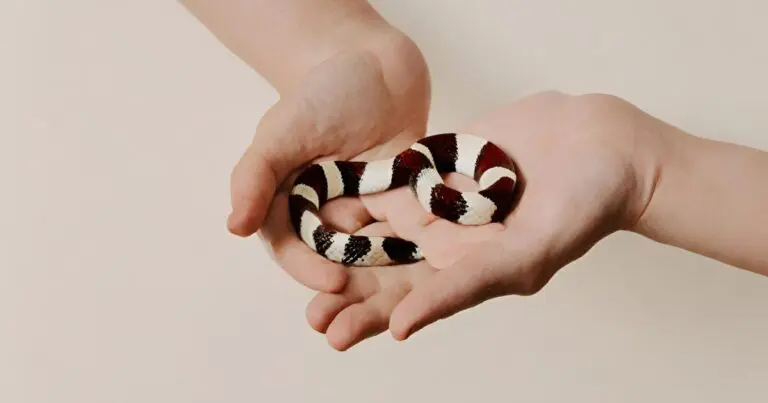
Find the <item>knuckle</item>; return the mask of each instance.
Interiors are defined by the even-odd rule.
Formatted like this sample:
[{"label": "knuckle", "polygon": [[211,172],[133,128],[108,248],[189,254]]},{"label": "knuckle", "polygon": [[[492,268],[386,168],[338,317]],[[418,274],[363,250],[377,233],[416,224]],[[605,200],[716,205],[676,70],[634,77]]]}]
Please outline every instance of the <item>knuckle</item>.
[{"label": "knuckle", "polygon": [[605,129],[612,122],[618,122],[630,115],[634,109],[630,103],[615,95],[599,93],[590,93],[573,97],[567,105],[568,111],[572,120],[579,123],[585,128],[587,132],[593,132],[602,133],[606,131],[610,132],[612,130],[597,130],[601,128]]},{"label": "knuckle", "polygon": [[587,93],[573,97],[575,104],[581,106],[587,110],[592,110],[599,111],[608,108],[620,107],[626,104],[626,101],[622,98],[615,95],[604,93]]},{"label": "knuckle", "polygon": [[531,96],[531,99],[543,102],[549,102],[562,100],[570,97],[569,95],[559,90],[551,89],[543,90],[536,93]]},{"label": "knuckle", "polygon": [[542,283],[538,275],[532,275],[529,274],[521,276],[518,287],[518,294],[525,296],[530,296],[534,295],[539,292],[543,288]]},{"label": "knuckle", "polygon": [[523,296],[531,296],[539,292],[543,288],[538,274],[527,271],[523,271],[516,276],[510,285],[515,294]]},{"label": "knuckle", "polygon": [[545,283],[542,271],[537,269],[520,268],[499,280],[493,287],[496,294],[501,295],[510,295],[531,296],[537,294],[543,287]]}]

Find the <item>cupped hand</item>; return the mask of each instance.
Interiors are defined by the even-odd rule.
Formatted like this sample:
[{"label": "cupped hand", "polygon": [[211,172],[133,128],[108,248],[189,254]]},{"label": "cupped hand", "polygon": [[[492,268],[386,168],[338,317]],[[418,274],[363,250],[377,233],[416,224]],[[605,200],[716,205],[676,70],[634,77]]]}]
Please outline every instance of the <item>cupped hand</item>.
[{"label": "cupped hand", "polygon": [[[423,57],[412,41],[399,32],[385,32],[378,30],[375,35],[355,38],[310,69],[300,82],[295,83],[261,118],[252,142],[234,169],[231,179],[232,211],[228,219],[229,231],[240,236],[249,236],[258,231],[274,259],[298,282],[315,290],[329,292],[338,291],[346,283],[346,271],[314,256],[289,229],[285,192],[297,170],[311,162],[324,159],[369,160],[390,157],[419,138],[424,136],[429,106],[429,75]],[[341,229],[359,228],[361,224],[370,221],[370,217],[358,200],[337,200],[329,203],[323,211],[324,219]]]},{"label": "cupped hand", "polygon": [[[395,339],[402,340],[427,325],[493,298],[508,295],[531,295],[541,290],[560,269],[579,258],[600,240],[615,231],[631,228],[641,216],[652,194],[658,174],[656,154],[660,122],[623,100],[607,95],[572,96],[548,91],[523,99],[478,119],[463,131],[484,137],[500,146],[515,160],[521,177],[519,199],[514,209],[503,223],[472,227],[454,224],[426,213],[406,188],[362,198],[374,218],[385,223],[370,226],[362,232],[395,235],[414,241],[423,249],[426,260],[412,265],[375,268],[350,268],[348,285],[339,293],[319,293],[307,306],[307,319],[316,330],[324,333],[333,348],[344,350],[365,339],[389,329]],[[471,182],[455,173],[446,177],[447,184],[463,190],[471,190]]]}]

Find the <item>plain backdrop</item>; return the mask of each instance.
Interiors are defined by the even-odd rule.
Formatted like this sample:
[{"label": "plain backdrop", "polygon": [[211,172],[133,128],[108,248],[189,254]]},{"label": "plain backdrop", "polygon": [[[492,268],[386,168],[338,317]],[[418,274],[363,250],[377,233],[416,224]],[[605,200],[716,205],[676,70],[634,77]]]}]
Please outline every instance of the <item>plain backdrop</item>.
[{"label": "plain backdrop", "polygon": [[[563,271],[537,296],[499,299],[436,324],[401,344],[385,334],[341,354],[305,323],[304,307],[312,296],[272,263],[256,238],[240,239],[226,233],[225,222],[229,209],[229,173],[250,140],[259,117],[276,98],[275,90],[220,43],[175,1],[3,1],[0,95],[2,102],[0,268],[0,401],[4,403],[199,402],[456,402],[479,401],[552,402],[768,402],[768,280],[686,252],[658,245],[631,233],[614,235]],[[429,62],[435,87],[430,131],[451,130],[482,112],[537,91],[606,92],[622,96],[655,115],[698,135],[768,149],[768,24],[768,3],[760,0],[570,0],[380,1],[372,3],[419,44]]]}]

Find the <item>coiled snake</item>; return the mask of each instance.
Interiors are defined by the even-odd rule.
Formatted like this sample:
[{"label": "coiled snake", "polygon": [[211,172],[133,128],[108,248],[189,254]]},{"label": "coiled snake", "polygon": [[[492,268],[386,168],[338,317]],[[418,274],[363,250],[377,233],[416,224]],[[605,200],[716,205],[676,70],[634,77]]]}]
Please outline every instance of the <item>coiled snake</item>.
[{"label": "coiled snake", "polygon": [[[474,135],[458,133],[443,133],[424,137],[393,158],[374,161],[328,161],[311,164],[297,176],[289,198],[289,211],[293,227],[301,240],[317,253],[332,261],[349,266],[379,266],[409,263],[424,259],[418,245],[410,241],[395,237],[351,235],[336,230],[323,223],[317,214],[324,203],[336,197],[372,194],[408,185],[422,206],[432,214],[455,223],[466,225],[478,225],[502,221],[512,209],[514,190],[518,180],[514,162],[496,144]],[[461,192],[447,186],[442,179],[441,173],[456,172],[475,179],[479,186],[478,192]]]}]

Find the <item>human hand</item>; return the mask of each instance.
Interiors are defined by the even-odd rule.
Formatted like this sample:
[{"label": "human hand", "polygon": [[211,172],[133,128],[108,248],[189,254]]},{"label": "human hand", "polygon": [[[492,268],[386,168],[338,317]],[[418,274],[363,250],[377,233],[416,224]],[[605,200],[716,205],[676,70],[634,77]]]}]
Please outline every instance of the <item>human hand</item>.
[{"label": "human hand", "polygon": [[[560,269],[581,256],[600,240],[618,230],[632,228],[641,216],[653,192],[659,169],[656,152],[662,123],[622,100],[605,95],[573,96],[556,93],[543,93],[519,101],[479,119],[463,131],[483,137],[497,144],[515,160],[523,185],[518,203],[504,223],[475,227],[466,227],[433,217],[423,210],[407,189],[362,198],[374,218],[384,222],[363,232],[381,235],[396,235],[418,243],[427,260],[412,265],[380,268],[352,268],[347,286],[341,293],[319,293],[307,306],[307,319],[315,329],[324,333],[333,348],[344,350],[366,338],[389,329],[395,338],[402,340],[429,324],[495,297],[514,294],[531,295],[541,290]],[[463,177],[453,174],[445,178],[448,184],[463,190],[471,190],[459,181]]]},{"label": "human hand", "polygon": [[[273,258],[297,281],[315,290],[330,292],[338,291],[346,283],[346,273],[342,268],[301,249],[305,245],[291,232],[287,214],[287,188],[295,171],[307,163],[327,159],[355,160],[378,159],[392,156],[424,135],[429,105],[429,78],[427,68],[419,51],[403,33],[378,26],[373,33],[363,34],[351,41],[347,40],[339,49],[309,69],[302,79],[290,87],[260,121],[253,141],[233,171],[231,185],[233,210],[228,220],[228,228],[233,234],[249,236],[258,230]],[[333,201],[323,210],[323,219],[343,230],[352,230],[371,219],[359,200],[342,199]]]}]

